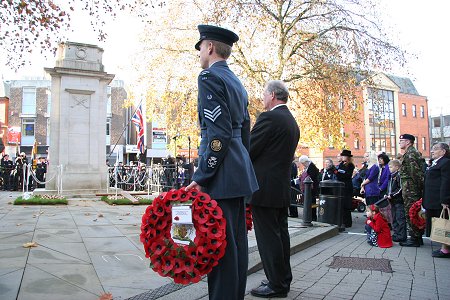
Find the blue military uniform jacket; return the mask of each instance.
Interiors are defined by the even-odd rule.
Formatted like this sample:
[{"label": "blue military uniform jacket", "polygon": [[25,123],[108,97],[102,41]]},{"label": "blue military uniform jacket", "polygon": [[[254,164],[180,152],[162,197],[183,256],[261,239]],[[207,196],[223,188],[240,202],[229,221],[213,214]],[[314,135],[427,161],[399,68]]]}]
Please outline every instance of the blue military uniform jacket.
[{"label": "blue military uniform jacket", "polygon": [[218,61],[209,68],[202,71],[198,78],[198,111],[202,137],[199,150],[199,160],[198,167],[192,179],[198,183],[212,198],[221,199],[248,196],[258,189],[257,181],[248,151],[250,140],[250,120],[247,108],[248,104],[248,98],[247,93],[240,81],[230,69],[225,61]]}]

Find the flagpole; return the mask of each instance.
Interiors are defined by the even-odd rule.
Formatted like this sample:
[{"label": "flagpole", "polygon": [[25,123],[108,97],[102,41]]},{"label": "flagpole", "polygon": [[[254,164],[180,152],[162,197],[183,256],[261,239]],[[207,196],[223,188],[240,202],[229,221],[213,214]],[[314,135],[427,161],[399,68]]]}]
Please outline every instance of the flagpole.
[{"label": "flagpole", "polygon": [[136,107],[133,114],[131,114],[131,116],[127,122],[127,124],[125,125],[121,134],[118,138],[115,144],[114,145],[113,149],[111,150],[110,151],[108,158],[109,159],[114,151],[120,139],[123,135],[125,131],[128,127],[131,121],[139,106],[140,105],[142,104],[143,98],[142,98],[140,102]]}]

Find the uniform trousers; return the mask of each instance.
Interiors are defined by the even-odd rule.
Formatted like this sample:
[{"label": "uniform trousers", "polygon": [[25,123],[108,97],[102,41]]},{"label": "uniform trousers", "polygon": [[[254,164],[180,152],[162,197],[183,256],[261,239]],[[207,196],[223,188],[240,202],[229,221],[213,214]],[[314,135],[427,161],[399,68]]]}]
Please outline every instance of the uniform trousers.
[{"label": "uniform trousers", "polygon": [[418,238],[422,236],[425,230],[421,229],[420,229],[411,222],[410,218],[409,211],[412,205],[422,197],[416,195],[407,193],[402,189],[405,211],[405,215],[408,228],[408,232],[411,237],[414,238]]},{"label": "uniform trousers", "polygon": [[209,299],[218,300],[227,300],[234,299],[239,300],[244,299],[247,279],[248,259],[248,244],[245,213],[245,202],[243,197],[238,198],[222,199],[216,199],[219,206],[223,211],[223,215],[226,220],[226,238],[227,244],[224,255],[208,275],[208,287]]},{"label": "uniform trousers", "polygon": [[266,278],[268,279],[270,288],[277,292],[288,292],[290,288],[290,284],[292,280],[292,275],[290,263],[290,239],[288,229],[288,208],[275,208],[252,205],[252,213],[255,232],[258,248]]}]

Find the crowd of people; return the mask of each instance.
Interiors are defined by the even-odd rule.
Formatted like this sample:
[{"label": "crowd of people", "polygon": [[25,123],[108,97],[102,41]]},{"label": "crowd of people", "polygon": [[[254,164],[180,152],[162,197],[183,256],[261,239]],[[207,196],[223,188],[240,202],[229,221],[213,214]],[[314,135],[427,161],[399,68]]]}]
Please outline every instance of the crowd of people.
[{"label": "crowd of people", "polygon": [[[408,134],[402,134],[399,140],[399,146],[403,153],[392,160],[385,152],[378,153],[371,151],[365,153],[361,168],[357,169],[352,160],[352,153],[348,150],[343,150],[337,157],[338,164],[334,164],[332,158],[327,158],[324,162],[324,167],[320,172],[307,156],[303,155],[293,164],[291,184],[303,193],[304,189],[303,181],[308,175],[313,181],[312,195],[314,200],[318,198],[317,188],[322,180],[337,180],[344,183],[344,188],[341,206],[342,212],[342,224],[346,227],[352,227],[351,214],[351,201],[353,197],[363,197],[367,207],[367,220],[365,229],[369,245],[381,247],[391,247],[393,241],[404,247],[420,247],[423,243],[423,234],[430,236],[432,225],[431,221],[433,217],[439,217],[443,209],[448,208],[450,201],[450,158],[449,145],[444,143],[436,143],[431,150],[431,160],[426,164],[422,156],[414,147],[415,136]],[[442,248],[431,253],[435,257],[450,257],[449,245],[442,244]],[[298,217],[296,205],[299,197],[292,197],[290,211],[290,217]],[[303,166],[303,170],[297,176],[299,166]],[[313,221],[317,214],[313,208]],[[425,222],[420,222],[419,218],[425,219]]]},{"label": "crowd of people", "polygon": [[[2,191],[21,191],[24,189],[31,191],[37,188],[44,188],[46,184],[44,184],[47,171],[47,162],[45,157],[39,157],[35,162],[31,160],[29,161],[24,152],[18,153],[13,161],[8,154],[4,154],[2,155],[0,168],[1,180],[0,186]],[[34,174],[29,174],[27,166],[32,163],[31,170]]]}]

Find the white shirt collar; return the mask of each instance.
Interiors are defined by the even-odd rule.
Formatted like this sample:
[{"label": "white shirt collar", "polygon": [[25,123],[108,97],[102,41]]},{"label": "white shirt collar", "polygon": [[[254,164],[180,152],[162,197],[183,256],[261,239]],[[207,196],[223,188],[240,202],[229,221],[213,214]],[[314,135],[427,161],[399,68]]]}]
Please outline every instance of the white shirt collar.
[{"label": "white shirt collar", "polygon": [[275,106],[269,111],[271,111],[279,107],[284,106],[288,106],[285,104],[279,104]]}]

